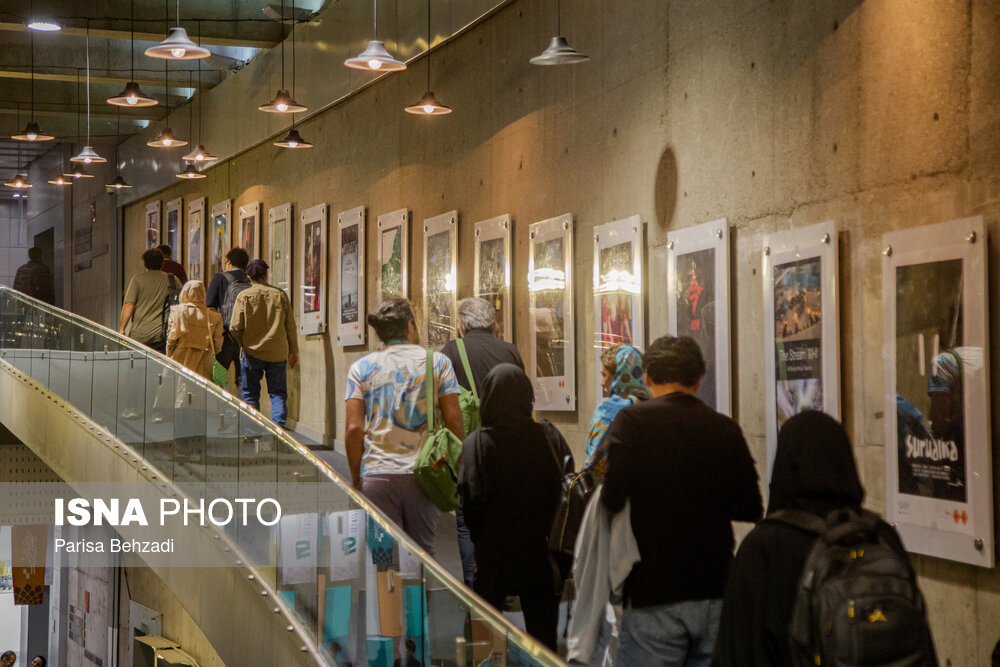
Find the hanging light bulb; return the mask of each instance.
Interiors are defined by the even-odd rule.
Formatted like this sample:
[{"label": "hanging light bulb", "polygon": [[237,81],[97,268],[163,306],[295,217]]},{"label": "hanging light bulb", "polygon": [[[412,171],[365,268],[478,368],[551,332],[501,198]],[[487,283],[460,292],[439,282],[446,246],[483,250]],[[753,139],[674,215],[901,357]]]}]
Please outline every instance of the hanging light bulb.
[{"label": "hanging light bulb", "polygon": [[413,105],[406,107],[405,112],[418,115],[445,115],[452,112],[451,108],[438,102],[435,95],[432,91],[428,90],[423,96],[420,101]]},{"label": "hanging light bulb", "polygon": [[115,179],[110,183],[105,186],[109,189],[118,190],[130,188],[133,187],[127,183],[121,175],[117,175]]},{"label": "hanging light bulb", "polygon": [[87,143],[81,152],[70,159],[71,162],[87,164],[96,163],[105,163],[106,159],[97,154],[90,144],[90,95],[89,91],[90,81],[89,37],[89,23],[88,21],[86,32],[87,37],[86,42],[86,70],[87,76],[86,80],[87,102]]},{"label": "hanging light bulb", "polygon": [[206,163],[218,160],[218,157],[208,152],[203,146],[199,144],[189,153],[182,158],[185,162],[200,163]]},{"label": "hanging light bulb", "polygon": [[5,186],[20,190],[31,188],[32,186],[28,181],[26,176],[17,173],[14,178],[4,183]]},{"label": "hanging light bulb", "polygon": [[193,164],[189,164],[184,170],[176,175],[177,178],[186,179],[201,179],[206,178],[206,175],[198,171]]},{"label": "hanging light bulb", "polygon": [[158,105],[159,101],[151,97],[144,94],[138,83],[131,81],[126,84],[126,87],[115,96],[107,99],[108,103],[116,106],[131,107],[149,107]]},{"label": "hanging light bulb", "polygon": [[160,132],[155,140],[147,142],[148,146],[153,147],[172,148],[184,146],[188,144],[188,142],[182,139],[178,139],[174,134],[171,128],[167,127]]},{"label": "hanging light bulb", "polygon": [[350,68],[370,71],[383,72],[400,71],[406,69],[406,64],[396,59],[386,50],[383,42],[377,39],[377,0],[373,0],[373,33],[374,37],[368,44],[366,49],[356,57],[346,60],[344,64]]},{"label": "hanging light bulb", "polygon": [[64,178],[71,178],[74,180],[78,180],[82,178],[94,178],[94,175],[87,172],[82,164],[76,164],[71,171],[62,174]]},{"label": "hanging light bulb", "polygon": [[308,110],[307,107],[301,105],[292,99],[287,90],[281,88],[269,103],[257,107],[261,111],[275,113],[300,113]]},{"label": "hanging light bulb", "polygon": [[188,36],[185,29],[180,26],[179,0],[176,2],[177,9],[176,13],[177,23],[175,27],[170,28],[169,33],[165,40],[145,50],[145,55],[154,58],[180,60],[189,60],[206,58],[211,55],[210,51],[194,43]]},{"label": "hanging light bulb", "polygon": [[589,57],[578,52],[570,46],[565,38],[559,35],[561,31],[561,24],[560,3],[556,1],[557,25],[556,36],[552,38],[549,46],[542,54],[530,59],[530,63],[536,65],[554,65],[575,64],[589,61]]},{"label": "hanging light bulb", "polygon": [[70,186],[74,184],[71,177],[68,178],[63,175],[59,175],[53,179],[47,182],[58,186]]},{"label": "hanging light bulb", "polygon": [[[11,135],[14,140],[33,142],[54,140],[54,136],[42,132],[37,121],[31,120],[26,125],[24,130],[21,134]],[[31,62],[30,66],[31,72],[31,117],[34,118],[35,109],[34,108],[34,49],[33,47],[34,37],[32,32],[30,49],[31,53]]]},{"label": "hanging light bulb", "polygon": [[274,145],[285,148],[295,149],[312,148],[313,144],[303,139],[295,128],[289,130],[285,137],[279,141],[274,142]]}]

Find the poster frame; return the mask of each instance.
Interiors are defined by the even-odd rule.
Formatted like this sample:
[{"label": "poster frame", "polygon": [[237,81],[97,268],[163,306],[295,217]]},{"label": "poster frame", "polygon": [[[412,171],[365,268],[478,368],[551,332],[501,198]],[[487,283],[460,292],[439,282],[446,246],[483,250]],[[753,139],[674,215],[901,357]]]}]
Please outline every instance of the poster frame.
[{"label": "poster frame", "polygon": [[[211,230],[213,234],[213,242],[208,248],[208,268],[213,271],[212,276],[205,276],[210,279],[217,273],[225,272],[225,255],[231,247],[233,223],[232,214],[232,199],[227,199],[213,205],[209,221]],[[215,219],[220,216],[225,216],[224,230],[225,236],[220,255],[216,258],[214,244]]]},{"label": "poster frame", "polygon": [[[990,383],[987,235],[983,216],[977,216],[887,233],[882,238],[883,356],[884,360],[885,420],[886,520],[896,526],[908,551],[989,568],[995,567],[995,543],[994,539]],[[889,417],[896,414],[897,377],[896,312],[897,267],[959,259],[963,262],[962,315],[964,347],[979,348],[983,356],[981,365],[963,364],[963,377],[967,502],[930,498],[899,492],[898,443],[897,420]],[[940,528],[938,522],[957,523],[966,516],[971,529],[961,532]]]},{"label": "poster frame", "polygon": [[[336,277],[338,283],[336,313],[337,344],[341,346],[364,345],[366,329],[365,321],[366,307],[365,239],[366,211],[363,205],[338,214],[336,253],[337,260]],[[351,322],[343,323],[343,307],[344,287],[342,278],[343,274],[343,236],[345,228],[357,225],[358,235],[356,242],[357,264],[357,317]]]},{"label": "poster frame", "polygon": [[248,220],[252,219],[254,228],[254,241],[253,248],[244,248],[248,253],[251,260],[260,257],[261,240],[260,236],[261,228],[261,214],[262,206],[261,202],[251,202],[253,203],[243,205],[238,208],[238,216],[235,228],[235,233],[232,245],[236,245],[237,240],[241,248],[244,234],[244,230]]},{"label": "poster frame", "polygon": [[457,248],[458,216],[457,209],[424,220],[423,229],[423,283],[422,308],[424,319],[424,341],[427,346],[439,349],[445,344],[432,344],[430,334],[431,330],[430,301],[428,288],[429,282],[429,266],[428,241],[431,236],[445,232],[449,233],[450,266],[446,270],[450,275],[446,276],[446,287],[449,276],[451,283],[451,288],[445,291],[450,292],[450,299],[449,312],[451,325],[446,327],[451,332],[450,341],[456,337],[457,317]]},{"label": "poster frame", "polygon": [[[302,240],[302,259],[299,263],[299,288],[298,309],[300,325],[300,332],[304,335],[321,334],[327,331],[326,317],[329,286],[327,280],[328,230],[328,219],[329,207],[325,202],[301,211],[299,227],[299,235]],[[318,311],[306,313],[304,307],[305,302],[304,293],[306,286],[305,267],[306,237],[305,230],[308,225],[316,222],[320,224],[319,283],[321,288]]]},{"label": "poster frame", "polygon": [[763,283],[766,423],[767,479],[770,479],[777,442],[776,388],[775,309],[772,271],[774,267],[792,262],[819,258],[821,263],[821,368],[823,388],[823,412],[840,420],[840,391],[839,316],[839,287],[838,226],[834,220],[769,235],[764,239],[762,285]]},{"label": "poster frame", "polygon": [[646,341],[645,331],[644,248],[644,225],[639,214],[629,217],[595,226],[593,230],[594,240],[593,267],[593,352],[595,364],[593,370],[595,395],[594,408],[604,400],[600,370],[602,353],[608,346],[603,339],[601,300],[603,286],[602,281],[600,262],[601,253],[603,249],[627,243],[631,244],[632,270],[635,284],[633,288],[639,291],[632,293],[633,305],[632,317],[633,327],[631,345],[644,352]]},{"label": "poster frame", "polygon": [[[166,202],[161,225],[161,243],[169,245],[174,255],[173,260],[183,265],[185,254],[184,232],[183,215],[183,198],[180,197]],[[168,223],[170,213],[176,211],[177,213],[177,229],[175,238],[169,236]]]},{"label": "poster frame", "polygon": [[[205,216],[206,198],[202,196],[195,199],[188,203],[188,219],[187,223],[185,248],[186,274],[190,280],[204,280],[205,258]],[[192,240],[195,233],[200,234],[199,246],[195,252],[192,248]]]},{"label": "poster frame", "polygon": [[[268,212],[268,265],[272,267],[271,284],[285,291],[291,301],[293,298],[292,284],[293,268],[293,230],[295,226],[293,218],[293,206],[290,202],[270,208]],[[281,248],[276,247],[274,236],[274,225],[283,220],[286,225],[285,241]],[[281,257],[285,258],[285,278],[284,282],[275,279],[273,273],[273,267]],[[275,253],[281,253],[280,257]]]},{"label": "poster frame", "polygon": [[383,288],[383,268],[387,262],[387,258],[383,255],[382,234],[391,229],[401,228],[401,292],[397,297],[408,298],[409,294],[409,218],[410,214],[408,208],[402,208],[395,211],[378,216],[377,221],[377,227],[378,269],[376,273],[376,292],[379,302],[384,301]]},{"label": "poster frame", "polygon": [[537,371],[537,335],[530,337],[529,376],[535,388],[535,411],[575,411],[577,398],[576,386],[575,309],[573,287],[573,213],[567,213],[556,217],[531,224],[528,229],[529,246],[528,275],[529,310],[531,321],[531,330],[537,332],[537,287],[535,271],[535,244],[559,239],[563,240],[565,252],[562,287],[565,312],[563,320],[564,352],[564,375],[539,378]]},{"label": "poster frame", "polygon": [[504,270],[503,300],[505,306],[501,313],[502,339],[513,344],[513,297],[511,277],[512,263],[513,263],[511,237],[513,230],[513,222],[510,214],[505,214],[475,223],[474,230],[475,239],[474,244],[474,281],[473,296],[481,299],[483,294],[480,271],[482,259],[481,254],[483,242],[499,239],[503,241],[504,257]]},{"label": "poster frame", "polygon": [[[146,204],[145,213],[146,249],[156,248],[162,243],[161,212],[161,204],[160,199]],[[155,241],[150,243],[150,231],[155,231]]]},{"label": "poster frame", "polygon": [[730,319],[731,315],[730,286],[730,247],[728,223],[726,217],[716,220],[669,232],[667,239],[668,332],[672,335],[678,335],[678,302],[676,298],[678,281],[677,268],[678,259],[686,255],[711,249],[715,251],[715,271],[714,280],[715,302],[715,329],[714,333],[715,349],[715,363],[716,411],[728,416],[732,415]]}]

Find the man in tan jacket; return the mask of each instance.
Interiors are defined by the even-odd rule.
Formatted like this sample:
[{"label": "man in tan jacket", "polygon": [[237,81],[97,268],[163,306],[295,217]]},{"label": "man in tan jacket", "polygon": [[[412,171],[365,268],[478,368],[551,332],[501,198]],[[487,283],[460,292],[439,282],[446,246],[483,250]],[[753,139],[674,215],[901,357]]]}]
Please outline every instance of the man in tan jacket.
[{"label": "man in tan jacket", "polygon": [[254,284],[236,296],[229,332],[243,349],[241,366],[243,374],[242,396],[246,403],[259,410],[260,404],[261,378],[266,377],[271,404],[271,417],[274,422],[284,427],[287,417],[286,401],[287,397],[286,366],[294,368],[298,361],[297,332],[289,298],[283,290],[272,286],[266,282],[269,266],[262,259],[255,259],[248,264],[245,272]]}]

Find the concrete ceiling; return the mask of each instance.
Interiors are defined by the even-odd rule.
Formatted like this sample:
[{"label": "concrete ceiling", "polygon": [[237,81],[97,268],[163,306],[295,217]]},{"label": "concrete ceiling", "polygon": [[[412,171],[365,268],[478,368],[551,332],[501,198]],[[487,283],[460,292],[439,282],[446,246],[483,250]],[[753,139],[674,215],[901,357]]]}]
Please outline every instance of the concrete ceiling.
[{"label": "concrete ceiling", "polygon": [[[86,48],[88,27],[90,36],[90,67],[91,143],[107,145],[122,141],[135,132],[164,117],[168,109],[187,102],[198,89],[204,90],[213,86],[261,52],[281,42],[288,28],[275,21],[281,4],[272,1],[268,12],[268,0],[181,0],[180,21],[192,39],[205,45],[214,55],[204,61],[170,61],[165,72],[165,61],[144,56],[145,49],[161,41],[177,20],[177,0],[0,0],[0,138],[17,134],[32,117],[58,141],[37,145],[0,139],[0,175],[6,177],[60,141],[74,143],[77,150],[86,139]],[[116,107],[106,103],[131,80],[137,81],[146,93],[160,100],[160,106],[120,110]],[[291,1],[286,2],[286,16],[308,17],[333,0],[296,0],[293,10]],[[42,18],[60,23],[62,31],[49,33],[27,30],[26,25],[30,18]],[[32,115],[32,70],[34,74],[34,111]],[[20,161],[17,156],[16,143],[22,143]]]}]

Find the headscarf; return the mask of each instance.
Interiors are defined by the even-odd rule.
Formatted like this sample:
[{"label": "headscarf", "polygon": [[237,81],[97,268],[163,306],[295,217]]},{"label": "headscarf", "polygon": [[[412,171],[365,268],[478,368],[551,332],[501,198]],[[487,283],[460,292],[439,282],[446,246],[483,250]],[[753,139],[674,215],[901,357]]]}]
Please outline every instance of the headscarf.
[{"label": "headscarf", "polygon": [[588,458],[583,467],[590,469],[592,473],[602,476],[606,459],[606,437],[611,424],[621,409],[650,397],[648,388],[645,384],[641,353],[635,348],[626,344],[621,344],[615,355],[616,368],[611,385],[610,396],[600,403],[593,413],[586,449]]},{"label": "headscarf", "polygon": [[533,386],[523,370],[513,364],[503,363],[493,368],[484,380],[481,401],[481,415],[483,426],[506,431],[522,429],[534,423],[532,416],[534,397]]},{"label": "headscarf", "polygon": [[[206,304],[206,289],[204,283],[199,280],[191,280],[184,284],[178,297],[179,305],[175,307],[177,329],[182,336],[195,333],[200,334],[206,337],[210,336],[210,321]],[[198,341],[198,347],[202,343]]]},{"label": "headscarf", "polygon": [[771,479],[768,514],[785,509],[807,510],[822,517],[837,508],[860,505],[864,497],[864,491],[858,475],[850,441],[844,428],[839,422],[822,412],[809,410],[792,417],[780,429]]},{"label": "headscarf", "polygon": [[189,280],[181,289],[178,299],[179,303],[192,303],[206,308],[206,289],[204,283],[199,280]]},{"label": "headscarf", "polygon": [[621,344],[615,355],[616,368],[611,385],[610,394],[627,398],[635,398],[636,402],[648,399],[650,395],[644,379],[645,375],[642,363],[642,354],[635,348],[626,344]]}]

